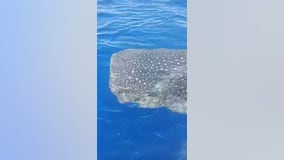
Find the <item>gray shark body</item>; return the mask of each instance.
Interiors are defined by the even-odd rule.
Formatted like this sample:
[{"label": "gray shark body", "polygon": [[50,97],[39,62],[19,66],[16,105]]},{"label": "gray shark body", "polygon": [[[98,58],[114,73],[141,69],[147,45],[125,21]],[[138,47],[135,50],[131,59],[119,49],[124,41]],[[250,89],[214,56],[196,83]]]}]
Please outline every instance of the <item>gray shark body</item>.
[{"label": "gray shark body", "polygon": [[138,103],[140,107],[156,108],[157,107],[167,107],[173,111],[182,113],[186,113],[187,109],[187,55],[186,50],[158,49],[127,49],[112,55],[110,69],[110,80],[109,85],[111,90],[117,97],[120,103]]}]

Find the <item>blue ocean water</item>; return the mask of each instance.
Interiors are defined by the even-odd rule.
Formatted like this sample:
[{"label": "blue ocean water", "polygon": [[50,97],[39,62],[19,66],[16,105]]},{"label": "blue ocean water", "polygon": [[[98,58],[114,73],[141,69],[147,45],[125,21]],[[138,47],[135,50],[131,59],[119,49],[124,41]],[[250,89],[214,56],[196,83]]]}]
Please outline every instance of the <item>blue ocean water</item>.
[{"label": "blue ocean water", "polygon": [[148,49],[153,48],[186,49],[186,15],[186,0],[151,0],[147,1],[137,0],[122,0],[118,1],[112,0],[98,0],[98,71],[98,111],[97,115],[98,119],[98,160],[186,160],[186,143],[187,115],[173,112],[165,108],[150,109],[144,108],[140,108],[135,104],[120,104],[110,90],[109,85],[110,59],[111,55],[123,49],[138,48]]}]

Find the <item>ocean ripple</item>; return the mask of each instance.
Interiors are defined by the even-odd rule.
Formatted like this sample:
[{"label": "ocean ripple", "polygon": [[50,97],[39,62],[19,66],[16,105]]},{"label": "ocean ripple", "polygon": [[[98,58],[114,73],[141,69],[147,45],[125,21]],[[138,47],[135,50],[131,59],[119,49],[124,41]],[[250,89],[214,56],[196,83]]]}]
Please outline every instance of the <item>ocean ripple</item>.
[{"label": "ocean ripple", "polygon": [[[151,43],[155,43],[163,41],[168,41],[161,35],[169,35],[173,37],[177,36],[181,36],[175,33],[181,33],[176,30],[177,29],[181,31],[186,31],[186,7],[177,5],[170,0],[152,0],[145,2],[146,1],[132,0],[113,1],[111,0],[99,0],[98,11],[98,16],[100,19],[98,22],[98,48],[109,47],[126,48],[119,45],[125,45],[129,47],[134,48],[146,46],[152,46]],[[140,40],[142,34],[144,40],[143,45]],[[179,39],[186,39],[186,35],[182,35]],[[178,46],[184,46],[184,42]],[[133,39],[134,36],[137,39]]]}]

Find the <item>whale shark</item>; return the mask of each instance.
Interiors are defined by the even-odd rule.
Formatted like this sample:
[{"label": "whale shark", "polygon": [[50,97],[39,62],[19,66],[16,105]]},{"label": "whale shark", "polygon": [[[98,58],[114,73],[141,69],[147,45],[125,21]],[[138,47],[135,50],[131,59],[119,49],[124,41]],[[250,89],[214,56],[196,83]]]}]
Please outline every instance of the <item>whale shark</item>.
[{"label": "whale shark", "polygon": [[187,110],[187,53],[185,49],[166,49],[163,48],[159,49],[128,49],[117,52],[111,56],[110,65],[110,75],[109,86],[111,91],[117,98],[120,103],[137,103],[139,107],[150,108],[166,107],[175,112],[186,114]]}]

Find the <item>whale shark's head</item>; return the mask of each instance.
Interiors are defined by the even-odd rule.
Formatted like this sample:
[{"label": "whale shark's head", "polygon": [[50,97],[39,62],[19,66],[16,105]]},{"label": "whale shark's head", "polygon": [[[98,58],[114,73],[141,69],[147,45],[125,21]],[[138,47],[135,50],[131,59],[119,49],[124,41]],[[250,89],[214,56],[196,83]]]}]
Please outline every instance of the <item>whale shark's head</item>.
[{"label": "whale shark's head", "polygon": [[186,50],[160,49],[127,49],[112,55],[110,69],[110,83],[109,83],[111,90],[117,97],[120,103],[126,103],[128,102],[137,103],[142,107],[148,107],[152,108],[161,107],[167,107],[175,112],[186,113],[187,107],[187,55]]}]

